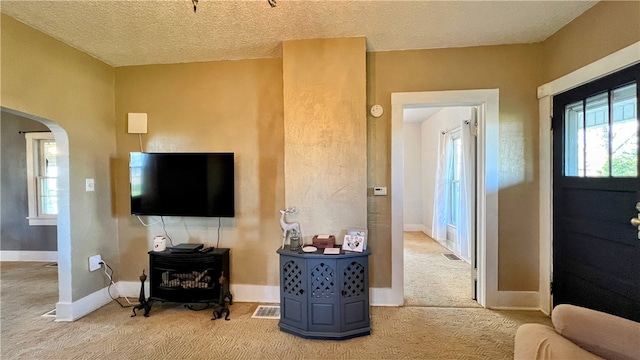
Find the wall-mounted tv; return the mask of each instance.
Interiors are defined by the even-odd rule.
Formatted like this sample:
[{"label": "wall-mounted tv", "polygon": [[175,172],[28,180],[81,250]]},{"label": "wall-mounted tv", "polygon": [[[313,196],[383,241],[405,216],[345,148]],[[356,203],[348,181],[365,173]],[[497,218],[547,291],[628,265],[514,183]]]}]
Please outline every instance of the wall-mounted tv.
[{"label": "wall-mounted tv", "polygon": [[204,217],[235,217],[234,178],[234,153],[154,153],[132,152],[130,158],[131,215],[183,216]]}]

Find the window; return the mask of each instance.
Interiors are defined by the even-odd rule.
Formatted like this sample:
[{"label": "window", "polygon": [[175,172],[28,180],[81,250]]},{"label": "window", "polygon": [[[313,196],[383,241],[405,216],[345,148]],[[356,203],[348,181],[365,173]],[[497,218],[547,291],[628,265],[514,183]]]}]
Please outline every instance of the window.
[{"label": "window", "polygon": [[449,189],[448,194],[448,207],[449,211],[448,218],[448,226],[457,227],[458,223],[460,196],[460,171],[461,161],[460,157],[461,149],[461,143],[460,132],[457,131],[451,134],[450,148],[448,150],[448,185]]},{"label": "window", "polygon": [[28,206],[29,212],[28,217],[29,225],[57,225],[58,203],[58,195],[57,178],[58,174],[57,159],[57,152],[56,143],[52,133],[46,132],[25,133],[26,141]]},{"label": "window", "polygon": [[565,176],[584,177],[637,177],[638,151],[638,133],[636,83],[627,85],[591,96],[565,106],[565,161],[564,168]]}]

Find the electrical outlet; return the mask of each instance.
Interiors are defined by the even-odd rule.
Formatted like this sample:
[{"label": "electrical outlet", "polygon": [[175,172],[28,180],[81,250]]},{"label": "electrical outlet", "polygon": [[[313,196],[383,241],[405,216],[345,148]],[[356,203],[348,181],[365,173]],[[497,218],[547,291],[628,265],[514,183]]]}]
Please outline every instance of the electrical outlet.
[{"label": "electrical outlet", "polygon": [[102,262],[101,255],[95,255],[89,257],[89,271],[94,271],[100,269],[100,266],[101,268],[100,262]]}]

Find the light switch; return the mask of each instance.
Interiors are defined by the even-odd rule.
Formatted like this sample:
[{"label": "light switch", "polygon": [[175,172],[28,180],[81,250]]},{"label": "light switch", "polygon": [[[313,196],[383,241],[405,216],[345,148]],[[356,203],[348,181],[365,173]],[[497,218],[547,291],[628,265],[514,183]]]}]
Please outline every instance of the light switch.
[{"label": "light switch", "polygon": [[86,190],[87,192],[94,191],[94,179],[90,178],[92,179],[87,178],[89,179],[86,179]]},{"label": "light switch", "polygon": [[387,187],[374,187],[374,195],[377,196],[386,196],[387,194]]}]

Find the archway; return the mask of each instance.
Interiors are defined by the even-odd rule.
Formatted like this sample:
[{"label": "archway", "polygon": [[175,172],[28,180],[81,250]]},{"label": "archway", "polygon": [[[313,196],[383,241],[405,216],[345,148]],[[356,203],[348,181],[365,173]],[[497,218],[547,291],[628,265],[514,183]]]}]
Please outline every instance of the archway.
[{"label": "archway", "polygon": [[1,111],[42,123],[49,128],[52,132],[56,141],[57,148],[58,176],[58,205],[57,228],[58,282],[58,304],[63,303],[72,303],[71,270],[71,246],[70,223],[69,170],[69,142],[67,133],[61,126],[50,120],[4,107],[0,107]]}]

